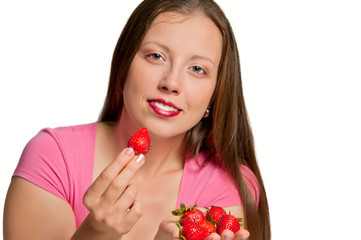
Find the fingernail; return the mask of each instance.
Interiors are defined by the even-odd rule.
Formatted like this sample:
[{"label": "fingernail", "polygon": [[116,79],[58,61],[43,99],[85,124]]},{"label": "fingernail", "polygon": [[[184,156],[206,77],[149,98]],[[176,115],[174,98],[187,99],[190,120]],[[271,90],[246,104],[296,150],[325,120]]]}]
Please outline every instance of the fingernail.
[{"label": "fingernail", "polygon": [[249,238],[249,234],[247,235],[245,235],[241,237],[241,240],[245,240]]},{"label": "fingernail", "polygon": [[139,154],[136,158],[135,161],[138,163],[142,163],[144,160],[144,155],[143,154]]},{"label": "fingernail", "polygon": [[134,152],[132,148],[127,148],[125,151],[125,155],[127,156],[131,156],[133,153]]}]

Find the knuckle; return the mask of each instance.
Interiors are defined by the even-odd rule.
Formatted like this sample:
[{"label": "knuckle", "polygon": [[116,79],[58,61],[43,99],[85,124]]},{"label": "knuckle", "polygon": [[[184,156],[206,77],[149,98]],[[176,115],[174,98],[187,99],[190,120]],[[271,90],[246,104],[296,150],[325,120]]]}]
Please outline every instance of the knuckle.
[{"label": "knuckle", "polygon": [[143,214],[143,207],[139,202],[135,201],[131,209],[132,213],[135,217],[136,219],[140,218]]},{"label": "knuckle", "polygon": [[141,207],[137,206],[138,207],[133,207],[132,209],[133,213],[136,218],[140,218],[143,214],[143,209]]},{"label": "knuckle", "polygon": [[93,207],[95,203],[94,204],[94,199],[92,197],[88,192],[88,190],[84,195],[83,199],[83,203],[86,208],[89,209]]},{"label": "knuckle", "polygon": [[129,185],[126,191],[126,198],[131,201],[132,201],[136,198],[138,191],[138,189],[133,185]]},{"label": "knuckle", "polygon": [[104,223],[105,221],[105,216],[104,212],[98,209],[99,210],[95,210],[91,212],[94,218],[97,222],[101,222]]},{"label": "knuckle", "polygon": [[86,208],[90,208],[92,206],[92,202],[90,198],[86,195],[84,195],[83,199],[83,203]]},{"label": "knuckle", "polygon": [[111,185],[111,189],[114,191],[119,192],[124,190],[125,186],[124,182],[119,180],[115,181],[113,181]]},{"label": "knuckle", "polygon": [[100,176],[100,179],[104,182],[108,182],[112,180],[113,178],[112,174],[111,173],[107,171],[103,171]]},{"label": "knuckle", "polygon": [[123,156],[122,158],[121,155],[118,155],[114,160],[115,163],[121,166],[123,166],[125,164],[125,160]]},{"label": "knuckle", "polygon": [[110,217],[108,217],[103,220],[104,224],[111,228],[113,228],[114,223],[114,219]]}]

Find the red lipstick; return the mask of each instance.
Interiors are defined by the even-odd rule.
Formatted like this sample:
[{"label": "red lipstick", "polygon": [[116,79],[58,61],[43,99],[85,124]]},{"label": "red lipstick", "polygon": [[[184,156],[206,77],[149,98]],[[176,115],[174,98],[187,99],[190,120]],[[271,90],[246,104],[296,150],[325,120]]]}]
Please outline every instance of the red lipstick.
[{"label": "red lipstick", "polygon": [[182,110],[177,107],[176,105],[171,102],[168,102],[162,99],[152,99],[147,101],[149,105],[156,114],[162,117],[166,117],[165,118],[177,116]]}]

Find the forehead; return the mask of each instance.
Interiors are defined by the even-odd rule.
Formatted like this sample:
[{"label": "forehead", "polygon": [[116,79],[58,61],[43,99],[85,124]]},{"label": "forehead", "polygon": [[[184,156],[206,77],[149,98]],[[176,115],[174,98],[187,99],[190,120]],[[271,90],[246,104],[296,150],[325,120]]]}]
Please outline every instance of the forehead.
[{"label": "forehead", "polygon": [[210,18],[201,13],[186,14],[175,12],[166,12],[157,16],[148,30],[143,40],[143,43],[148,42],[156,42],[172,50],[178,50],[178,53],[182,52],[182,54],[191,54],[203,56],[211,59],[218,65],[222,52],[222,36],[220,31],[218,28]]},{"label": "forehead", "polygon": [[[220,34],[218,27],[214,24],[212,20],[200,11],[196,11],[188,14],[174,11],[169,11],[171,12],[165,12],[158,15],[153,21],[148,31],[152,28],[153,28],[160,24],[172,24],[174,25],[181,24],[190,20],[193,20],[198,21],[199,24],[207,25],[213,29],[211,30],[215,30],[213,33],[216,35]],[[193,26],[196,27],[198,26]]]},{"label": "forehead", "polygon": [[154,20],[152,24],[152,26],[153,26],[162,22],[169,23],[180,23],[189,18],[193,15],[189,14],[188,14],[172,11],[170,12],[165,12],[158,15]]}]

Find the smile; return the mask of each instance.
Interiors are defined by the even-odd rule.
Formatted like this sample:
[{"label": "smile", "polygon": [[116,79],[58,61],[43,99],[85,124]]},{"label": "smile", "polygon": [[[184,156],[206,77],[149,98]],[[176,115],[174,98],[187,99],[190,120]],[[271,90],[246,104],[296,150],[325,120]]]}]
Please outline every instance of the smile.
[{"label": "smile", "polygon": [[156,114],[162,117],[173,117],[177,115],[181,112],[181,109],[179,109],[173,104],[169,102],[167,102],[161,99],[156,99],[158,100],[152,99],[154,100],[149,100],[148,102],[150,106]]}]

